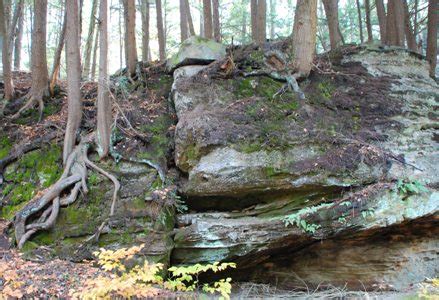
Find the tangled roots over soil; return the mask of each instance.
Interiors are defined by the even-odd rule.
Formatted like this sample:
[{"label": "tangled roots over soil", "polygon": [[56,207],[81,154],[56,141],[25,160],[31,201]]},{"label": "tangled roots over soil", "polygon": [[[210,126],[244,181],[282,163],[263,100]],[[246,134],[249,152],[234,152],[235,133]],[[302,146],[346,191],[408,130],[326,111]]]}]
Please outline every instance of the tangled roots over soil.
[{"label": "tangled roots over soil", "polygon": [[[38,195],[16,214],[14,222],[15,230],[15,235],[18,246],[21,249],[27,240],[38,231],[47,229],[53,226],[59,213],[60,207],[69,205],[76,201],[80,191],[85,194],[88,192],[87,182],[87,168],[91,168],[107,177],[113,182],[115,187],[113,197],[113,202],[111,206],[110,217],[114,214],[114,208],[120,186],[119,181],[112,175],[101,169],[88,159],[87,155],[90,147],[94,140],[95,133],[92,133],[84,137],[78,145],[74,149],[67,159],[64,171],[59,180],[53,185]],[[31,219],[30,223],[26,222]]]}]

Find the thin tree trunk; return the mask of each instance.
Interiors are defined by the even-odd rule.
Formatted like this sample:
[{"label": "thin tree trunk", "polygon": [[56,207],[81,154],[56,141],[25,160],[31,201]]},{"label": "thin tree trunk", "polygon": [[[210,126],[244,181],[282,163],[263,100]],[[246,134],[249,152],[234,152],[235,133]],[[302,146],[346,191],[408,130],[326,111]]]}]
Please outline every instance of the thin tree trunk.
[{"label": "thin tree trunk", "polygon": [[[241,44],[244,44],[246,42],[247,30],[247,14],[245,11],[242,15],[242,29]],[[244,4],[245,0],[242,0],[242,4]]]},{"label": "thin tree trunk", "polygon": [[[53,95],[55,86],[56,85],[59,72],[60,68],[61,57],[65,41],[66,30],[67,22],[67,15],[65,11],[64,15],[62,28],[60,33],[57,47],[54,58],[52,70],[50,77],[50,81],[49,88],[51,94]],[[65,0],[68,1],[70,0]]]},{"label": "thin tree trunk", "polygon": [[64,140],[63,157],[63,163],[65,164],[76,143],[76,136],[80,126],[82,115],[82,110],[80,86],[81,73],[80,60],[79,31],[79,9],[77,0],[66,0],[66,12],[67,18],[66,41],[67,81],[68,111],[68,116],[65,136]]},{"label": "thin tree trunk", "polygon": [[92,5],[90,18],[90,22],[88,30],[87,40],[86,41],[83,62],[83,72],[82,76],[86,79],[90,78],[90,73],[91,65],[90,67],[93,43],[93,39],[94,35],[96,21],[95,21],[97,6],[97,0],[92,0]]},{"label": "thin tree trunk", "polygon": [[189,36],[188,29],[188,24],[187,20],[188,20],[186,13],[185,2],[185,0],[180,0],[179,2],[180,6],[179,10],[180,14],[180,28],[181,38],[181,42],[185,41]]},{"label": "thin tree trunk", "polygon": [[110,147],[111,128],[112,116],[111,105],[109,97],[108,76],[108,58],[107,60],[108,51],[107,6],[107,0],[101,0],[100,7],[100,24],[99,29],[100,33],[99,44],[100,44],[99,75],[98,96],[97,101],[97,139],[98,151],[100,158],[106,157],[108,155]]},{"label": "thin tree trunk", "polygon": [[430,75],[433,79],[436,77],[437,55],[437,48],[438,26],[439,0],[429,0],[428,13],[427,49],[426,57],[430,65]]},{"label": "thin tree trunk", "polygon": [[161,0],[156,0],[156,12],[157,18],[156,16],[157,24],[158,39],[159,45],[159,55],[160,61],[164,61],[166,58],[166,48],[163,20]]},{"label": "thin tree trunk", "polygon": [[136,40],[135,33],[135,0],[123,0],[125,16],[125,34],[126,38],[125,47],[127,62],[128,71],[130,76],[134,76],[136,73],[136,67],[138,59],[137,56]]},{"label": "thin tree trunk", "polygon": [[14,69],[16,70],[20,70],[21,66],[21,59],[22,41],[23,37],[24,17],[24,1],[23,4],[23,10],[19,18],[17,28],[15,41],[14,50]]},{"label": "thin tree trunk", "polygon": [[258,0],[257,18],[258,22],[257,21],[258,27],[258,43],[261,44],[265,42],[266,40],[266,0]]},{"label": "thin tree trunk", "polygon": [[417,45],[416,40],[413,29],[411,23],[411,21],[407,0],[401,0],[403,1],[404,13],[404,26],[406,39],[407,43],[407,47],[411,50],[416,52],[417,50]]},{"label": "thin tree trunk", "polygon": [[296,71],[300,77],[304,76],[308,76],[312,68],[312,64],[315,53],[317,26],[317,0],[298,0],[297,3],[294,21],[293,35],[292,42],[294,62],[296,69]]},{"label": "thin tree trunk", "polygon": [[189,28],[189,32],[191,36],[194,36],[195,34],[194,26],[192,17],[190,7],[189,2],[188,0],[184,0],[185,3],[186,13]]},{"label": "thin tree trunk", "polygon": [[418,12],[419,4],[419,0],[414,0],[414,23],[413,21],[414,26],[413,27],[413,31],[415,35],[415,40],[418,30]]},{"label": "thin tree trunk", "polygon": [[341,45],[342,43],[342,37],[339,28],[338,5],[338,0],[323,0],[323,3],[328,24],[329,33],[330,39],[331,49],[335,49]]},{"label": "thin tree trunk", "polygon": [[276,1],[274,0],[270,0],[270,40],[274,40],[275,38],[275,23],[276,11],[275,7],[276,5]]},{"label": "thin tree trunk", "polygon": [[[199,10],[200,14],[199,16],[200,20],[200,24],[199,22],[200,30],[200,35],[201,37],[205,37],[204,26],[204,14],[202,9]],[[199,0],[200,7],[202,7],[203,4],[202,3],[203,0]]]},{"label": "thin tree trunk", "polygon": [[366,21],[366,25],[368,37],[368,41],[370,44],[373,40],[373,36],[371,18],[371,13],[370,0],[365,0],[365,5]]},{"label": "thin tree trunk", "polygon": [[14,88],[12,78],[12,71],[10,57],[8,54],[9,49],[8,40],[8,36],[6,28],[6,19],[4,5],[3,0],[0,0],[0,34],[3,40],[2,51],[3,78],[4,84],[4,98],[7,100],[11,100],[14,95]]},{"label": "thin tree trunk", "polygon": [[97,29],[95,35],[93,53],[92,65],[91,74],[91,81],[95,81],[96,74],[97,56],[99,45],[99,29]]},{"label": "thin tree trunk", "polygon": [[8,32],[9,39],[8,43],[9,47],[9,54],[12,59],[12,56],[15,40],[17,36],[18,26],[18,24],[19,20],[23,13],[24,4],[24,0],[18,0],[18,2],[16,3],[11,23],[9,27],[9,34]]},{"label": "thin tree trunk", "polygon": [[212,24],[213,26],[212,13],[212,9],[211,0],[203,0],[203,4],[204,26],[204,30],[205,38],[212,39],[213,37],[213,31]]},{"label": "thin tree trunk", "polygon": [[149,35],[150,28],[149,30],[150,12],[149,1],[147,0],[140,0],[141,7],[142,23],[142,60],[144,61],[148,61],[150,60],[149,47],[149,41],[150,39]]},{"label": "thin tree trunk", "polygon": [[376,6],[379,24],[380,30],[380,36],[381,42],[382,44],[386,44],[387,35],[386,30],[387,32],[387,26],[386,21],[387,18],[384,5],[383,0],[376,0]]},{"label": "thin tree trunk", "polygon": [[222,38],[221,37],[220,16],[219,11],[219,0],[212,0],[213,8],[213,30],[214,38],[217,42],[221,42]]},{"label": "thin tree trunk", "polygon": [[[121,8],[120,7],[118,13],[119,17],[118,27],[119,35],[119,46],[120,64],[120,69],[124,68],[123,67],[123,58],[124,54],[123,50],[124,48],[123,43],[124,39],[122,35],[122,24],[123,20],[121,10]],[[120,3],[121,5],[122,0],[120,0],[119,4]]]},{"label": "thin tree trunk", "polygon": [[258,35],[259,37],[258,30],[258,0],[251,0],[251,21],[252,39],[255,42],[259,41],[258,40]]},{"label": "thin tree trunk", "polygon": [[358,23],[359,28],[360,38],[361,43],[364,43],[363,27],[362,16],[360,2],[359,0],[356,0],[356,3],[358,15],[358,19],[359,25]]},{"label": "thin tree trunk", "polygon": [[31,98],[35,98],[40,104],[40,119],[41,119],[44,107],[43,98],[44,97],[49,95],[48,86],[49,88],[48,74],[46,50],[46,34],[47,4],[47,0],[35,0],[34,15],[34,21],[32,37],[32,52],[31,59],[32,63],[31,72],[32,70]]}]

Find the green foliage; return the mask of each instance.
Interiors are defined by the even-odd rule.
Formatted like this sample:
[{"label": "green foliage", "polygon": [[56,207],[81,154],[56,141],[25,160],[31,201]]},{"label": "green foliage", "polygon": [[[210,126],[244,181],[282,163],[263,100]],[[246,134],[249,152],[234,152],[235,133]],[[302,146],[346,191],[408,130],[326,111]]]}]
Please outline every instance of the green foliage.
[{"label": "green foliage", "polygon": [[321,208],[329,206],[329,204],[327,204],[323,203],[323,204],[315,206],[310,207],[306,207],[302,209],[295,213],[289,215],[284,218],[285,227],[286,226],[296,226],[301,229],[306,233],[314,234],[317,230],[321,228],[321,225],[310,223],[306,221],[305,217],[316,212]]},{"label": "green foliage", "polygon": [[406,181],[399,179],[396,184],[395,188],[397,192],[403,195],[421,194],[422,193],[428,192],[428,190],[425,185],[420,182],[416,180],[410,181]]},{"label": "green foliage", "polygon": [[367,209],[362,211],[361,210],[361,214],[363,218],[373,217],[375,214],[373,209]]},{"label": "green foliage", "polygon": [[12,148],[12,144],[8,136],[2,136],[0,139],[0,159],[2,159],[6,157],[9,153],[10,149]]},{"label": "green foliage", "polygon": [[[231,268],[236,268],[236,264],[232,263],[224,263],[214,262],[216,263],[204,265],[198,264],[190,266],[171,267],[167,270],[170,272],[170,279],[165,283],[165,287],[173,291],[178,291],[191,292],[199,289],[199,282],[198,278],[200,274],[210,271],[216,273]],[[227,278],[210,284],[204,284],[202,288],[204,291],[212,294],[217,292],[221,293],[222,297],[226,299],[230,299],[231,287],[231,278]]]},{"label": "green foliage", "polygon": [[116,250],[109,250],[101,249],[93,254],[98,258],[98,264],[111,276],[99,276],[84,283],[83,289],[72,294],[74,298],[94,299],[105,298],[150,298],[159,295],[163,290],[187,292],[192,292],[201,289],[206,293],[214,294],[219,293],[222,299],[230,299],[231,287],[231,278],[221,279],[210,284],[206,283],[201,286],[198,279],[199,275],[210,271],[215,273],[223,271],[227,269],[236,267],[235,263],[222,263],[216,262],[212,264],[203,265],[199,264],[188,266],[172,267],[168,269],[171,277],[166,280],[158,273],[163,270],[164,265],[159,263],[155,264],[144,260],[143,265],[136,265],[130,269],[126,268],[126,263],[133,260],[136,255],[139,255],[144,245],[127,248],[123,248]]},{"label": "green foliage", "polygon": [[323,81],[318,84],[317,88],[319,91],[322,97],[326,100],[330,100],[335,90],[334,86],[329,82],[327,81]]}]

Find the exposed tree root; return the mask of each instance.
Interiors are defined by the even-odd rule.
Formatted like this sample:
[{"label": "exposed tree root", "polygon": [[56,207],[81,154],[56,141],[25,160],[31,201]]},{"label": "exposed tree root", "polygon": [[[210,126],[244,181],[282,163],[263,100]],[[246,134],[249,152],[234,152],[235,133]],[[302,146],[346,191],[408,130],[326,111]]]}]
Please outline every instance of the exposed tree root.
[{"label": "exposed tree root", "polygon": [[[99,167],[89,160],[87,156],[90,147],[94,140],[94,132],[83,138],[78,146],[77,145],[67,159],[64,171],[59,180],[53,185],[38,195],[16,214],[14,222],[15,228],[15,235],[18,247],[21,249],[27,240],[38,231],[47,229],[53,226],[59,213],[60,207],[69,205],[75,202],[80,191],[85,194],[88,192],[87,182],[87,168],[93,169],[110,179],[115,185],[109,218],[114,215],[115,206],[118,194],[120,188],[120,184],[117,178]],[[28,223],[32,216],[32,220]]]},{"label": "exposed tree root", "polygon": [[43,117],[44,105],[44,100],[43,100],[47,90],[43,90],[41,91],[37,93],[30,93],[26,96],[28,99],[24,106],[23,106],[19,109],[17,113],[15,113],[12,117],[12,119],[16,119],[20,117],[22,113],[29,109],[33,108],[37,103],[39,107],[39,118],[38,120],[40,123]]}]

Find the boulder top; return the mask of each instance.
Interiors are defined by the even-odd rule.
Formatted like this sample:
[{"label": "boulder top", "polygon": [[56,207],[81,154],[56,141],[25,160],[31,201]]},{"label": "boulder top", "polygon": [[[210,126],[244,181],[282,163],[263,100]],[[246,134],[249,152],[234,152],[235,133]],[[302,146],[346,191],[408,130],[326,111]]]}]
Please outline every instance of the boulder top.
[{"label": "boulder top", "polygon": [[179,51],[168,60],[167,65],[167,69],[171,72],[180,67],[188,65],[205,65],[210,63],[213,61],[224,58],[226,54],[226,47],[223,45],[212,40],[204,38],[197,36],[192,36],[183,42],[180,46]]}]

